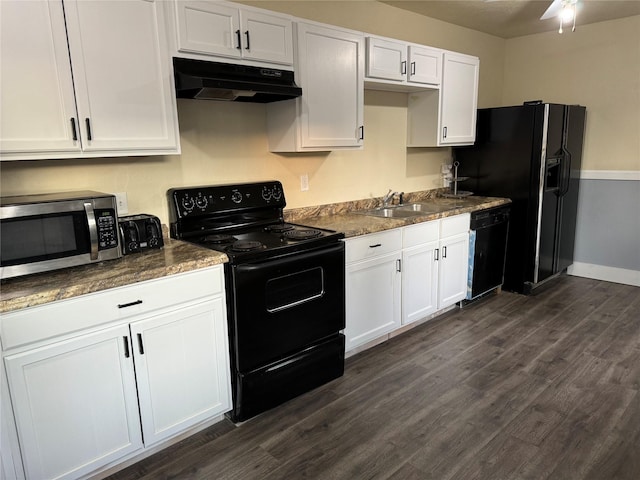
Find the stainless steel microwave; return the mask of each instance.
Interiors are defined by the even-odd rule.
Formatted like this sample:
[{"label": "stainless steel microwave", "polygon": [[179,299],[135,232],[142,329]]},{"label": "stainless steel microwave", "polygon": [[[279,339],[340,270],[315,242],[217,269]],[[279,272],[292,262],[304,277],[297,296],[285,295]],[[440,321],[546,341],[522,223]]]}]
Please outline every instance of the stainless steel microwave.
[{"label": "stainless steel microwave", "polygon": [[88,264],[121,257],[121,251],[118,239],[118,227],[115,195],[91,191],[80,191],[48,194],[0,197],[0,275],[2,279],[79,265]]}]

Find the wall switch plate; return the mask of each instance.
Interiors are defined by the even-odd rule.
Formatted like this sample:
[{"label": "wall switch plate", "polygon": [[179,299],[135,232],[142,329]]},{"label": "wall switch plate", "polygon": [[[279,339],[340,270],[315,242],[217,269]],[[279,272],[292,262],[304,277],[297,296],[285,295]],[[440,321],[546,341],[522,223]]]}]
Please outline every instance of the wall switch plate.
[{"label": "wall switch plate", "polygon": [[309,189],[309,183],[308,174],[305,173],[300,176],[300,183],[301,191],[308,191]]},{"label": "wall switch plate", "polygon": [[116,198],[117,210],[118,216],[120,216],[128,214],[128,203],[127,196],[126,192],[119,192],[114,194]]}]

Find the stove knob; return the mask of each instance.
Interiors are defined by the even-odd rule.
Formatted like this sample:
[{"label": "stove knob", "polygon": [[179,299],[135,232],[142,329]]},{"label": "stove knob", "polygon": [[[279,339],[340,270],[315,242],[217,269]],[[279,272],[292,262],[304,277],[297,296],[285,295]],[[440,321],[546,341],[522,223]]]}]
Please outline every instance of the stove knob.
[{"label": "stove knob", "polygon": [[241,203],[243,199],[243,198],[242,194],[238,191],[234,191],[231,196],[232,201],[235,203]]},{"label": "stove knob", "polygon": [[208,203],[208,201],[206,197],[202,197],[200,196],[196,198],[195,203],[199,208],[204,209],[207,207]]},{"label": "stove knob", "polygon": [[270,191],[265,185],[262,190],[262,197],[265,201],[269,201],[272,197],[272,191]]},{"label": "stove knob", "polygon": [[274,186],[272,192],[273,198],[277,201],[279,201],[281,198],[283,193],[281,189],[276,186]]},{"label": "stove knob", "polygon": [[183,208],[188,212],[192,211],[195,205],[194,199],[191,197],[187,196],[182,199],[181,203]]}]

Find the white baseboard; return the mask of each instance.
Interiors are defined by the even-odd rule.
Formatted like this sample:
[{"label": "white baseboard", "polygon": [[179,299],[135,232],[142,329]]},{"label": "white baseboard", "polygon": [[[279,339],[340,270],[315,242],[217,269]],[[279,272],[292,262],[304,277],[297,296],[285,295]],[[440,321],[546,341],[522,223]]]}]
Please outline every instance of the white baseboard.
[{"label": "white baseboard", "polygon": [[571,275],[595,279],[635,286],[640,286],[640,271],[605,266],[578,262],[574,262],[567,270],[567,274]]},{"label": "white baseboard", "polygon": [[637,181],[640,180],[640,171],[618,171],[596,170],[582,170],[580,173],[580,178],[586,180],[633,180]]}]

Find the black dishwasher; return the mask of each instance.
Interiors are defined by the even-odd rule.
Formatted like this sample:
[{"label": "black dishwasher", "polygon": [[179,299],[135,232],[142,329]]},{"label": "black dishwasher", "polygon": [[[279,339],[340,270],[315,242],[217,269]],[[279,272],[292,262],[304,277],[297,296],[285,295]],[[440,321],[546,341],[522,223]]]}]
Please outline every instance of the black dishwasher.
[{"label": "black dishwasher", "polygon": [[470,229],[470,251],[467,300],[474,300],[501,286],[503,282],[507,240],[509,225],[510,206],[507,205],[479,211],[471,214]]}]

